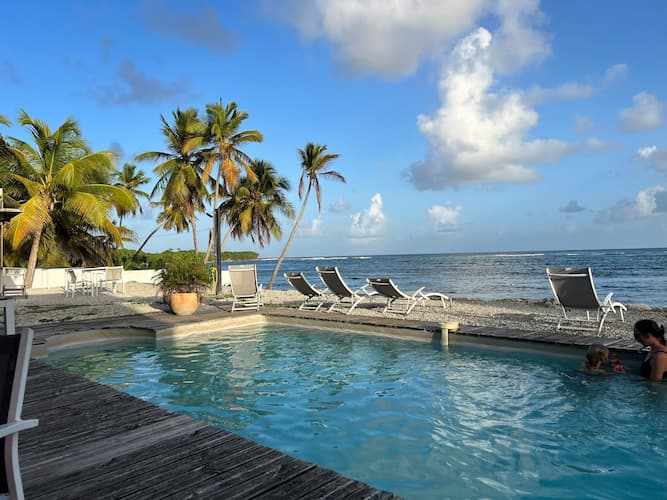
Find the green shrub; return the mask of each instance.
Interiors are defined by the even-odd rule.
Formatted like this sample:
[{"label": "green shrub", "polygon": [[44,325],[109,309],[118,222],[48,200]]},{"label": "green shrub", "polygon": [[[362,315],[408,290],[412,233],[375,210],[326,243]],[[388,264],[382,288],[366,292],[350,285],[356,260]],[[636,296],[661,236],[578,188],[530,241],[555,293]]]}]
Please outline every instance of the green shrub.
[{"label": "green shrub", "polygon": [[207,268],[203,263],[195,261],[193,258],[173,257],[172,259],[165,261],[156,279],[156,284],[164,294],[166,296],[172,293],[197,293],[201,295],[207,291],[211,284],[211,276]]}]

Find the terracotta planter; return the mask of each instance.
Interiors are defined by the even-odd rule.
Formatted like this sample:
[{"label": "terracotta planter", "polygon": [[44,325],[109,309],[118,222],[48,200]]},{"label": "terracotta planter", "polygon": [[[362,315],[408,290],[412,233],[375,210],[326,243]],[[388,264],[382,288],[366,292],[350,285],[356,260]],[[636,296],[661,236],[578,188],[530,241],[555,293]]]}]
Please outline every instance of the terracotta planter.
[{"label": "terracotta planter", "polygon": [[197,293],[172,293],[169,297],[169,302],[172,312],[177,315],[192,315],[197,310],[199,302],[198,295]]}]

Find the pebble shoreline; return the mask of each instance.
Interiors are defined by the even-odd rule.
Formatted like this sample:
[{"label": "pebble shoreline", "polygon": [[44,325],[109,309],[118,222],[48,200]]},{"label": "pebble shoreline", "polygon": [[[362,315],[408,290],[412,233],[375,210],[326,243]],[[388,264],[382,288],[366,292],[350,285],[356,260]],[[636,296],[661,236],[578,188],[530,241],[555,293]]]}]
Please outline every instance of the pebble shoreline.
[{"label": "pebble shoreline", "polygon": [[[18,325],[32,325],[54,322],[111,317],[132,314],[145,314],[168,309],[154,285],[127,282],[125,295],[101,294],[95,297],[77,295],[73,298],[65,298],[62,289],[30,290],[28,299],[17,299],[16,321]],[[454,298],[452,305],[444,310],[437,301],[431,301],[424,307],[416,306],[407,318],[414,320],[441,322],[446,321],[457,321],[464,325],[512,328],[531,331],[554,332],[560,313],[560,308],[551,300],[508,299],[488,301],[474,299]],[[665,320],[666,309],[654,309],[642,304],[629,305],[624,322],[620,322],[620,315],[608,314],[602,335],[611,338],[632,338],[632,326],[638,319],[651,318],[662,324]],[[263,296],[267,307],[298,307],[303,297],[296,291],[266,290]],[[375,298],[372,302],[364,301],[351,315],[359,315],[381,317],[383,301]],[[213,310],[227,307],[231,300],[210,298],[201,310]],[[590,332],[567,331],[573,335],[590,334]],[[399,319],[403,315],[388,315]]]}]

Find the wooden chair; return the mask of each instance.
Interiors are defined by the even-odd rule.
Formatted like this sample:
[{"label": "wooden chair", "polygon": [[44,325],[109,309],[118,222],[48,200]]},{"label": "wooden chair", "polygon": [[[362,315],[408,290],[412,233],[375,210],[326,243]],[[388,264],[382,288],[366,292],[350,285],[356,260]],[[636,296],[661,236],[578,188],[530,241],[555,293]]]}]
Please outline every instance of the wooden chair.
[{"label": "wooden chair", "polygon": [[19,432],[37,426],[39,420],[21,420],[21,414],[33,336],[32,329],[25,329],[22,333],[13,335],[0,335],[0,447],[2,451],[0,455],[0,495],[8,492],[10,500],[23,500],[23,491],[18,458],[18,438]]}]

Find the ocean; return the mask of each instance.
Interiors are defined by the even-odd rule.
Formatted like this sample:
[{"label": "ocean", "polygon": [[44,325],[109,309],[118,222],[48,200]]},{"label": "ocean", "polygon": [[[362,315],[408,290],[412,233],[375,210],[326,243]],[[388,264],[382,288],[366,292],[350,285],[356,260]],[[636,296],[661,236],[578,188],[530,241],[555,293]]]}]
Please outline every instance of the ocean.
[{"label": "ocean", "polygon": [[[337,266],[346,282],[352,287],[361,286],[367,277],[391,277],[398,287],[405,291],[412,291],[423,286],[426,291],[440,291],[455,298],[500,299],[538,299],[553,298],[546,274],[546,266],[579,267],[591,267],[599,299],[603,300],[607,293],[614,292],[614,299],[627,304],[647,304],[653,307],[667,307],[667,248],[653,249],[595,250],[475,253],[385,255],[291,257],[284,260],[273,289],[290,289],[289,285],[283,276],[284,272],[303,272],[316,287],[323,287],[315,270],[315,266]],[[260,282],[266,285],[278,259],[261,259],[256,262]]]}]

